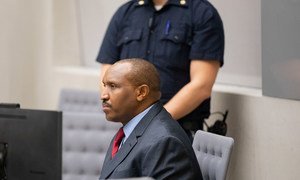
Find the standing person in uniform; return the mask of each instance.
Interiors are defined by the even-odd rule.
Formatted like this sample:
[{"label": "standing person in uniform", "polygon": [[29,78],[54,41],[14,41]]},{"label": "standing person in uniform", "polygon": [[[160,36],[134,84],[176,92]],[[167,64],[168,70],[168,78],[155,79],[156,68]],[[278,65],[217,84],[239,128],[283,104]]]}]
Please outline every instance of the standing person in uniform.
[{"label": "standing person in uniform", "polygon": [[102,65],[101,73],[103,74],[110,65],[121,59],[136,58],[145,59],[155,65],[159,72],[161,81],[162,101],[167,111],[171,114],[174,119],[178,121],[191,138],[196,130],[203,129],[203,122],[210,114],[210,98],[212,90],[219,68],[223,65],[224,45],[224,34],[222,21],[216,9],[206,0],[130,0],[119,8],[112,18],[109,25],[101,47],[97,59]]}]

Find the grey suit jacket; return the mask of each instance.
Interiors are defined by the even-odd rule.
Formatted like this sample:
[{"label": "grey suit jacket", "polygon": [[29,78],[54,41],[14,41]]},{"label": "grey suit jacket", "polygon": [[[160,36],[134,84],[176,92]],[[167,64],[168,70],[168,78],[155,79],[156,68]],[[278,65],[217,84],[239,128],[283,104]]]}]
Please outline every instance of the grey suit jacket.
[{"label": "grey suit jacket", "polygon": [[157,179],[202,180],[202,174],[190,141],[184,131],[176,121],[172,119],[169,113],[165,110],[160,102],[157,102],[143,118],[135,128],[113,159],[111,157],[112,141],[106,155],[101,174],[100,179],[139,177],[151,177]]}]

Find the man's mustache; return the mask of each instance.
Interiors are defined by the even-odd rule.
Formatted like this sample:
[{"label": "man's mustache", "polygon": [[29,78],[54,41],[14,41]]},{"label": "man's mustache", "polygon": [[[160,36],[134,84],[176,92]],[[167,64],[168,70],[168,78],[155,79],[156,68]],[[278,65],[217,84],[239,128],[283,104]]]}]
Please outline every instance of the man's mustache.
[{"label": "man's mustache", "polygon": [[111,104],[106,101],[108,100],[103,100],[102,105],[104,107],[111,107]]}]

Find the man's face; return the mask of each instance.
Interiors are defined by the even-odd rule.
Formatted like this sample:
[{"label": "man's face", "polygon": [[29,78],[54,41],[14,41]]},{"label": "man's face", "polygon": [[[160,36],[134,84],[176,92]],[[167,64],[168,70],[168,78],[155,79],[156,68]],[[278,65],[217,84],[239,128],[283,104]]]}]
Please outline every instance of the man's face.
[{"label": "man's face", "polygon": [[120,122],[125,124],[136,115],[136,112],[138,104],[136,97],[135,87],[127,80],[125,75],[129,72],[130,66],[129,64],[117,64],[119,65],[114,65],[106,71],[102,81],[104,86],[102,90],[101,97],[103,110],[106,115],[107,120],[115,122]]}]

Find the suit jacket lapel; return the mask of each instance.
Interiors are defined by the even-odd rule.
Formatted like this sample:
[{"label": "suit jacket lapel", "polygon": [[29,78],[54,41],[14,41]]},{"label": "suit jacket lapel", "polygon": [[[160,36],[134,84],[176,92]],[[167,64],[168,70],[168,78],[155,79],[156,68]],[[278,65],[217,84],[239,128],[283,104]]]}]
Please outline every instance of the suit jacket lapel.
[{"label": "suit jacket lapel", "polygon": [[100,179],[105,178],[103,179],[108,178],[111,174],[116,168],[126,157],[127,156],[138,141],[138,139],[144,132],[146,128],[154,117],[162,110],[162,104],[159,102],[157,102],[142,119],[135,128],[124,144],[122,146],[118,152],[113,159],[111,157],[112,143],[111,143],[107,152],[105,160],[103,166]]},{"label": "suit jacket lapel", "polygon": [[110,153],[112,148],[110,147],[106,156],[102,170],[100,179],[104,178],[105,179],[109,177],[110,175],[116,168],[124,159],[131,150],[135,145],[137,143],[137,139],[135,138],[128,139],[130,138],[128,138],[125,143],[124,143],[120,149],[116,154],[112,160],[111,153]]},{"label": "suit jacket lapel", "polygon": [[138,137],[142,136],[142,135],[147,127],[148,127],[149,124],[157,114],[161,111],[163,107],[161,103],[159,102],[158,102],[153,105],[153,106],[149,111],[142,119],[135,128],[131,135],[129,137],[132,135],[136,136],[134,137]]}]

